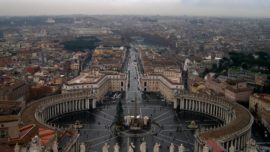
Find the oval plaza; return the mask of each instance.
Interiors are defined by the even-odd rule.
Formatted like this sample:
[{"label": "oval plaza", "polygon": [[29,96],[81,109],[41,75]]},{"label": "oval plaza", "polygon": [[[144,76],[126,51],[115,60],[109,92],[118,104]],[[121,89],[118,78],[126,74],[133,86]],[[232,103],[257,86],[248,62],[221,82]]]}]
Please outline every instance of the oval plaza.
[{"label": "oval plaza", "polygon": [[[161,66],[157,66],[150,68],[153,64],[149,58],[155,58],[155,62],[166,59],[160,58],[150,50],[136,49],[132,48],[128,50],[119,47],[118,54],[112,60],[110,66],[102,67],[100,56],[102,48],[99,48],[92,67],[88,71],[84,71],[77,77],[67,82],[62,88],[62,93],[58,95],[50,96],[28,103],[22,113],[22,121],[26,123],[36,123],[40,126],[54,130],[60,133],[69,132],[72,138],[66,141],[61,151],[126,151],[184,151],[206,152],[215,151],[247,151],[252,149],[251,132],[253,121],[253,117],[247,109],[236,103],[222,97],[208,95],[206,94],[196,94],[188,92],[185,88],[185,72],[186,68],[180,68],[172,65],[168,68]],[[137,132],[127,130],[116,132],[112,128],[116,113],[117,103],[122,100],[124,115],[131,115],[141,117],[149,117],[151,121],[150,129],[143,129]],[[183,121],[181,114],[185,113],[188,115],[197,115],[187,120]],[[206,126],[201,120],[216,122]],[[100,129],[100,136],[91,138],[92,134],[96,134]],[[84,118],[86,122],[79,117],[77,117],[81,112]],[[191,120],[195,122],[194,128],[190,127]],[[152,94],[158,94],[157,98],[153,99]],[[103,48],[103,50],[109,52],[109,48]],[[117,66],[120,70],[114,70]],[[73,118],[71,122],[67,119]]]}]

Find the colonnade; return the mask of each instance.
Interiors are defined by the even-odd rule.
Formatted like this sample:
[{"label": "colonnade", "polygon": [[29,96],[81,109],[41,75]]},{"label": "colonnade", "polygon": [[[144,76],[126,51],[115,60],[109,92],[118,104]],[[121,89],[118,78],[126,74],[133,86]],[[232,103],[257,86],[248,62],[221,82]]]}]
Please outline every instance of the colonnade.
[{"label": "colonnade", "polygon": [[[174,103],[174,109],[186,110],[203,113],[214,117],[224,122],[223,126],[217,128],[205,130],[201,130],[200,132],[195,135],[196,139],[194,148],[196,152],[203,152],[203,147],[207,144],[207,140],[213,140],[223,147],[224,151],[228,151],[229,147],[233,146],[238,151],[242,150],[245,151],[246,146],[246,142],[250,140],[251,136],[251,129],[253,122],[253,118],[248,110],[235,103],[229,102],[222,98],[215,97],[203,95],[191,94],[178,94]],[[75,93],[73,94],[63,94],[45,98],[41,100],[38,108],[36,109],[35,116],[38,121],[44,125],[50,128],[57,129],[57,127],[47,123],[51,119],[58,116],[62,115],[66,113],[91,109],[96,109],[96,100],[94,94],[84,93]]]},{"label": "colonnade", "polygon": [[[182,94],[177,96],[176,100],[174,103],[174,108],[177,109],[198,112],[206,114],[214,117],[224,122],[224,125],[220,127],[202,131],[196,135],[195,152],[199,152],[203,151],[203,145],[207,144],[205,138],[210,139],[215,141],[224,148],[224,151],[228,151],[230,146],[234,146],[236,150],[245,150],[246,142],[250,140],[251,136],[251,129],[253,121],[253,118],[250,113],[246,109],[235,103],[229,102],[222,98],[209,96],[205,95],[186,94]],[[238,126],[239,124],[234,123],[238,121],[243,121],[242,119],[246,120],[242,126]],[[244,115],[248,115],[244,118],[240,118],[241,114],[239,113],[244,113]],[[218,133],[221,136],[217,136]],[[204,134],[202,138],[203,132]]]},{"label": "colonnade", "polygon": [[94,109],[96,108],[96,101],[92,99],[83,99],[79,100],[69,100],[59,103],[52,105],[45,106],[47,107],[43,109],[38,113],[39,118],[45,122],[51,119],[52,118],[56,117],[63,114],[78,111],[87,110],[91,108]]},{"label": "colonnade", "polygon": [[230,106],[219,104],[215,104],[214,102],[201,100],[196,99],[188,97],[189,98],[178,98],[176,104],[175,108],[179,108],[182,110],[184,110],[198,112],[213,116],[221,120],[225,123],[229,123],[230,121],[234,119],[233,116],[234,110]]},{"label": "colonnade", "polygon": [[97,102],[93,94],[79,92],[79,93],[64,94],[48,97],[39,101],[40,103],[37,109],[36,108],[35,117],[37,121],[38,121],[45,126],[52,129],[61,129],[53,124],[47,122],[50,120],[56,117],[67,113],[92,109],[96,109],[96,104]]}]

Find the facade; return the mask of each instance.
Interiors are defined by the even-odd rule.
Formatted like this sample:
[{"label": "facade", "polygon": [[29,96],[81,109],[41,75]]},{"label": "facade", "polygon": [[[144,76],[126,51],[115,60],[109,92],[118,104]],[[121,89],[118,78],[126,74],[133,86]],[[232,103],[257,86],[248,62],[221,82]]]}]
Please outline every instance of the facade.
[{"label": "facade", "polygon": [[227,87],[225,90],[225,97],[232,101],[237,102],[235,101],[244,102],[248,102],[250,94],[251,95],[253,91],[254,90],[247,88],[239,88]]},{"label": "facade", "polygon": [[25,99],[27,96],[29,92],[29,88],[27,84],[25,82],[14,80],[10,80],[12,81],[4,82],[3,83],[0,87],[0,100],[12,100],[25,101]]},{"label": "facade", "polygon": [[123,69],[125,63],[126,57],[126,53],[127,51],[125,47],[97,47],[93,53],[90,69],[91,70],[87,71],[81,72],[79,76],[69,81],[62,86],[62,93],[69,93],[74,92],[83,91],[87,90],[94,94],[97,101],[102,101],[105,95],[109,92],[121,92],[126,91],[127,85],[127,76],[125,73],[121,73]]},{"label": "facade", "polygon": [[247,87],[247,83],[245,81],[235,80],[227,80],[226,83],[228,84],[225,90],[224,94],[226,98],[232,101],[248,102],[250,94],[251,95],[253,91],[253,90]]},{"label": "facade", "polygon": [[265,111],[270,111],[270,95],[268,94],[260,94],[254,93],[256,94],[251,95],[249,99],[249,108],[251,112],[254,112],[259,113]]},{"label": "facade", "polygon": [[142,91],[149,92],[159,92],[165,98],[167,102],[171,102],[175,100],[175,92],[179,91],[180,90],[184,90],[184,86],[180,83],[174,82],[170,80],[166,77],[163,75],[142,75],[140,78],[140,88]]},{"label": "facade", "polygon": [[261,123],[267,128],[268,132],[270,132],[270,95],[268,94],[254,94],[250,96],[249,105],[249,110],[256,115]]},{"label": "facade", "polygon": [[22,107],[24,106],[22,102],[20,101],[0,101],[0,143],[4,143],[6,144],[10,142],[8,140],[11,138],[18,138],[19,136],[19,128],[20,118],[19,113]]},{"label": "facade", "polygon": [[97,71],[92,71],[90,72],[83,72],[77,77],[64,84],[62,88],[62,93],[78,92],[79,91],[89,90],[95,94],[96,94],[96,100],[98,101],[102,101],[106,93],[111,92],[126,91],[127,83],[127,78],[126,74],[120,73],[101,73]]},{"label": "facade", "polygon": [[140,86],[140,90],[146,92],[159,92],[164,97],[167,102],[172,102],[176,99],[174,95],[176,92],[184,90],[184,86],[182,82],[182,73],[179,66],[178,66],[174,60],[174,59],[163,57],[161,56],[153,50],[144,49],[140,49],[139,51],[139,55],[140,63],[143,73],[139,76]]},{"label": "facade", "polygon": [[19,117],[16,115],[4,115],[0,116],[0,143],[4,143],[7,144],[8,142],[8,138],[15,138],[19,137],[19,126],[18,128],[19,122]]},{"label": "facade", "polygon": [[251,88],[248,88],[246,81],[239,80],[235,80],[227,79],[223,80],[217,79],[213,77],[209,76],[207,76],[207,78],[205,82],[206,87],[209,89],[213,90],[216,94],[223,95],[228,99],[235,102],[237,101],[244,102],[248,102],[249,98],[253,91]]}]

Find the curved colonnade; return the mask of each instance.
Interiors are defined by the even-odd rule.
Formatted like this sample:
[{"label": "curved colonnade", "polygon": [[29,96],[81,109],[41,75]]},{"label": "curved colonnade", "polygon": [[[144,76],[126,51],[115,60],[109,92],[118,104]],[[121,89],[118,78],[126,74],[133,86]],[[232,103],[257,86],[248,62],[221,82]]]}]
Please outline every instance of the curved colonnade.
[{"label": "curved colonnade", "polygon": [[[246,143],[251,137],[251,129],[253,121],[253,118],[247,109],[236,103],[230,102],[222,98],[198,94],[184,94],[186,93],[176,95],[176,100],[174,103],[174,109],[179,108],[180,110],[184,110],[198,112],[208,115],[212,116],[223,121],[223,126],[216,128],[206,129],[202,129],[195,135],[196,139],[195,147],[195,151],[198,152],[204,151],[203,150],[204,145],[208,144],[207,142],[211,140],[215,141],[223,147],[225,151],[228,151],[229,147],[234,146],[238,150],[245,150]],[[66,94],[62,94],[44,98],[35,102],[41,102],[35,112],[35,119],[45,126],[52,129],[61,129],[57,125],[48,123],[49,120],[55,117],[59,116],[63,114],[72,112],[85,110],[92,109],[96,108],[96,104],[95,95],[91,93],[91,91],[85,92],[79,92]]]},{"label": "curved colonnade", "polygon": [[247,109],[236,103],[228,101],[223,98],[205,95],[193,94],[178,94],[176,99],[178,99],[174,103],[174,108],[179,108],[180,110],[184,110],[197,112],[209,115],[214,117],[223,121],[223,126],[215,128],[201,129],[200,132],[195,135],[196,139],[195,147],[195,151],[199,152],[203,151],[203,147],[209,142],[213,141],[217,141],[217,144],[224,148],[224,151],[228,151],[231,146],[234,146],[236,150],[245,150],[246,145],[247,141],[251,138],[251,132],[253,121],[253,117]]},{"label": "curved colonnade", "polygon": [[57,124],[49,123],[47,122],[51,119],[67,113],[92,109],[96,109],[96,104],[95,95],[90,92],[92,91],[83,91],[85,92],[80,92],[64,94],[57,95],[44,99],[46,100],[39,101],[40,103],[38,107],[35,112],[35,116],[36,120],[40,122],[43,125],[49,128],[54,129],[60,130],[64,128],[60,128]]}]

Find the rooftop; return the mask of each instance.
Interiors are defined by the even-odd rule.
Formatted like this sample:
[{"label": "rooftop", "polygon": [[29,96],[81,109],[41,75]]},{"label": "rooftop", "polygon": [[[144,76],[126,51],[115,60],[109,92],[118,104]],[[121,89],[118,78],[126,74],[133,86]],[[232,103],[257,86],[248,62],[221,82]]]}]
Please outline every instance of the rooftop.
[{"label": "rooftop", "polygon": [[0,121],[1,123],[6,122],[18,121],[19,119],[17,115],[1,115],[0,117]]},{"label": "rooftop", "polygon": [[0,115],[10,115],[17,114],[19,111],[21,107],[22,102],[16,101],[0,101]]},{"label": "rooftop", "polygon": [[68,84],[76,84],[89,83],[93,83],[97,82],[100,78],[102,78],[103,75],[99,74],[95,74],[86,72],[87,73],[82,73],[77,77],[69,81]]},{"label": "rooftop", "polygon": [[265,93],[260,94],[256,93],[257,94],[253,94],[252,96],[258,98],[256,99],[260,99],[262,101],[266,103],[270,103],[270,94],[263,94]]},{"label": "rooftop", "polygon": [[225,88],[230,91],[235,93],[248,92],[248,91],[252,92],[252,89],[248,88],[236,88],[229,86]]}]

